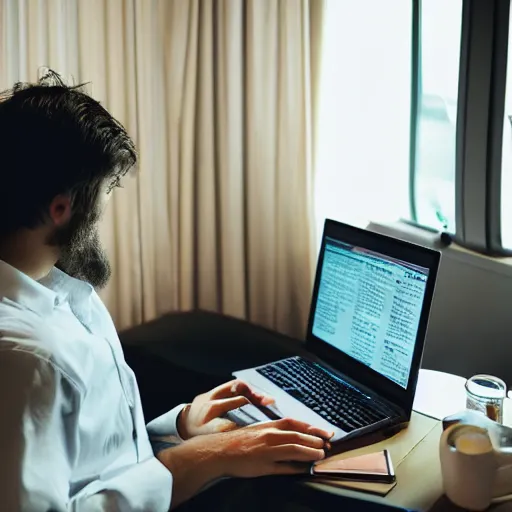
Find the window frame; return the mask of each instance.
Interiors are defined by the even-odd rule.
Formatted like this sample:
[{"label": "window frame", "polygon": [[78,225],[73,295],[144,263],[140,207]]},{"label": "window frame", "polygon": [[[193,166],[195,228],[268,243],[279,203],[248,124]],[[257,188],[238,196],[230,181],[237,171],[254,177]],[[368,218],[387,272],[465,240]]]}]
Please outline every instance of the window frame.
[{"label": "window frame", "polygon": [[417,156],[418,138],[418,129],[421,93],[420,87],[421,79],[421,0],[412,0],[412,29],[411,33],[412,37],[411,46],[411,109],[410,130],[409,179],[409,194],[410,218],[412,223],[419,225],[417,218],[416,197],[415,191],[416,187]]},{"label": "window frame", "polygon": [[504,126],[509,38],[510,0],[498,0],[495,7],[494,26],[491,96],[491,117],[489,127],[489,138],[490,142],[489,163],[487,175],[489,192],[487,238],[488,253],[500,255],[512,255],[512,250],[503,247],[501,234],[502,228],[501,222],[502,178],[503,125]]}]

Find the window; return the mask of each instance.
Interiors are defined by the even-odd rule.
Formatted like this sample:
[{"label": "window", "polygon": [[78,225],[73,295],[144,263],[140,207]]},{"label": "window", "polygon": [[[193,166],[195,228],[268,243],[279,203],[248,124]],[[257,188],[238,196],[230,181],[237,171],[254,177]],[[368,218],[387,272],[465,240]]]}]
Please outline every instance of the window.
[{"label": "window", "polygon": [[396,219],[409,213],[408,178],[409,174],[411,73],[412,5],[411,0],[327,0],[324,18],[322,67],[319,85],[319,99],[317,123],[315,163],[316,177],[316,211],[319,233],[326,217],[365,227],[371,219]]},{"label": "window", "polygon": [[[322,65],[320,78],[316,162],[316,212],[319,229],[326,216],[364,227],[370,221],[408,219],[438,229],[455,229],[455,160],[457,99],[461,30],[462,0],[424,0],[420,3],[409,0],[326,0]],[[413,6],[420,6],[420,37],[418,48],[413,47]],[[418,76],[414,77],[413,58],[417,50]],[[417,97],[410,98],[414,83],[417,87]],[[413,110],[411,100],[417,100],[417,109]],[[411,146],[411,134],[415,141]]]},{"label": "window", "polygon": [[450,231],[459,245],[490,255],[512,255],[512,33],[509,0],[325,0],[326,8],[324,24],[315,152],[316,191],[316,213],[319,228],[326,216],[364,227],[367,223],[403,219],[440,231]]},{"label": "window", "polygon": [[414,156],[411,160],[413,168],[411,177],[412,211],[412,219],[422,225],[455,232],[455,182],[457,101],[459,81],[459,67],[461,40],[462,8],[462,0],[422,0],[419,14],[418,81],[418,96]]}]

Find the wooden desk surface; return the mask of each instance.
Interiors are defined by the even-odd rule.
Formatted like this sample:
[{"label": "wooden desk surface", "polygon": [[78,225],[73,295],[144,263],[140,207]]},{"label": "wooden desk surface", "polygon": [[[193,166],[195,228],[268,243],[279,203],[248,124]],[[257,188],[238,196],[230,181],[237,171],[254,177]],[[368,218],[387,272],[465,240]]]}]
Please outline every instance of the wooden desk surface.
[{"label": "wooden desk surface", "polygon": [[[459,412],[465,408],[465,378],[428,370],[421,370],[414,407],[415,411],[408,429],[386,440],[350,452],[351,454],[367,453],[386,448],[390,450],[397,477],[397,486],[384,497],[347,489],[314,483],[307,484],[327,492],[410,509],[420,512],[426,511],[443,512],[455,512],[460,510],[449,502],[443,495],[443,488],[439,455],[439,443],[442,432],[442,425],[440,420],[446,416]],[[512,400],[506,398],[504,410],[504,424],[512,426]]]},{"label": "wooden desk surface", "polygon": [[393,505],[420,511],[430,510],[442,494],[442,484],[438,452],[439,448],[439,440],[442,430],[441,422],[414,412],[409,428],[386,440],[348,452],[351,456],[375,451],[386,448],[390,451],[397,478],[397,484],[385,497],[310,481],[308,485],[336,495],[360,498],[369,501]]}]

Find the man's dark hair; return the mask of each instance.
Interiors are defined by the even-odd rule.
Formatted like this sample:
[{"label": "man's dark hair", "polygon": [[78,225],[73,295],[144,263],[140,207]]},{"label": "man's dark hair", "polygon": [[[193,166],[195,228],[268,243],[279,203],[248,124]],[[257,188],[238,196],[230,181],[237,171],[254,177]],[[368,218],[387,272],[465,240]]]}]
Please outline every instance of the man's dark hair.
[{"label": "man's dark hair", "polygon": [[94,209],[101,186],[107,180],[108,185],[115,187],[121,178],[136,162],[136,153],[134,145],[123,126],[106,111],[99,103],[84,92],[83,85],[68,86],[56,72],[49,70],[36,84],[18,83],[10,90],[0,93],[0,207],[0,239],[24,228],[34,228],[48,220],[48,208],[52,200],[59,194],[69,194],[72,200],[73,211],[84,216]]}]

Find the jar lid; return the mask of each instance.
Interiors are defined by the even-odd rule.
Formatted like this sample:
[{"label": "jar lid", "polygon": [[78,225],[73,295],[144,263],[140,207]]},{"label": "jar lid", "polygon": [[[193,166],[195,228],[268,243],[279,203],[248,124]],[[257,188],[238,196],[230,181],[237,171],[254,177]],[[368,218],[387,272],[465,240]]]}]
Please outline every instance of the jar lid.
[{"label": "jar lid", "polygon": [[492,399],[501,399],[506,397],[506,385],[504,381],[496,377],[490,375],[480,374],[481,375],[476,375],[467,380],[466,385],[467,392],[478,397]]}]

